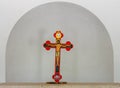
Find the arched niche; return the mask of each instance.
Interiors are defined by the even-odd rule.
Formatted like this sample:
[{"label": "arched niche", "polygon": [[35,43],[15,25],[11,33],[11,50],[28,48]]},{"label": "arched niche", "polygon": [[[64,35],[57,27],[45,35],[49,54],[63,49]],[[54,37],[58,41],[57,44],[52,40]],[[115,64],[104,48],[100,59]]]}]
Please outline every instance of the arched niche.
[{"label": "arched niche", "polygon": [[6,52],[6,81],[9,82],[43,82],[52,81],[51,77],[54,72],[54,49],[52,49],[48,52],[43,48],[43,44],[46,40],[50,40],[52,42],[56,41],[54,40],[53,34],[57,29],[61,29],[61,30],[64,34],[64,36],[62,40],[62,42],[67,42],[65,41],[69,40],[74,44],[74,48],[69,52],[67,52],[64,50],[61,51],[61,74],[63,75],[63,79],[60,81],[75,82],[113,82],[113,53],[111,41],[108,32],[107,32],[105,27],[97,17],[89,11],[82,7],[81,6],[70,3],[64,2],[51,2],[53,3],[48,3],[37,7],[32,9],[19,19],[19,20],[15,25],[11,32],[7,43]]}]

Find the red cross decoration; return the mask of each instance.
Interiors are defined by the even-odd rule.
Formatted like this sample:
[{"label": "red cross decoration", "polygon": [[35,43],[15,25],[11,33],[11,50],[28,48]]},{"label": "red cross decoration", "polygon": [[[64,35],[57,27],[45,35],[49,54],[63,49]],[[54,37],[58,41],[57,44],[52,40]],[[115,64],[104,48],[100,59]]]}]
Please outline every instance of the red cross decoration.
[{"label": "red cross decoration", "polygon": [[52,77],[55,81],[55,83],[60,83],[58,82],[62,79],[62,75],[60,73],[60,60],[61,48],[64,48],[68,51],[72,50],[70,49],[74,47],[73,46],[70,41],[65,42],[67,43],[62,43],[60,42],[62,37],[63,37],[63,33],[60,31],[56,31],[54,34],[54,36],[56,40],[56,42],[55,43],[51,43],[49,40],[44,43],[43,45],[46,50],[50,50],[51,48],[55,48],[55,72],[53,76]]}]

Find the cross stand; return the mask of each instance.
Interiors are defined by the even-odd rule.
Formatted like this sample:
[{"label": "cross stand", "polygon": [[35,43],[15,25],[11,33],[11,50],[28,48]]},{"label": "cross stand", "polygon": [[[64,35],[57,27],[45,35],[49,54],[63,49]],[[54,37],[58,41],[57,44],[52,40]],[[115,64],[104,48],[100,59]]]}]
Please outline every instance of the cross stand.
[{"label": "cross stand", "polygon": [[67,82],[58,82],[62,79],[62,75],[60,73],[60,58],[61,48],[64,48],[68,51],[70,51],[71,48],[73,48],[73,46],[70,41],[68,41],[65,43],[61,43],[60,41],[63,36],[63,33],[60,31],[56,31],[56,33],[54,33],[54,37],[56,38],[56,43],[52,43],[49,41],[45,41],[47,42],[43,44],[45,45],[43,45],[46,50],[50,50],[50,48],[55,48],[55,72],[53,76],[51,77],[56,81],[54,82],[48,82],[46,83],[55,84],[62,84]]}]

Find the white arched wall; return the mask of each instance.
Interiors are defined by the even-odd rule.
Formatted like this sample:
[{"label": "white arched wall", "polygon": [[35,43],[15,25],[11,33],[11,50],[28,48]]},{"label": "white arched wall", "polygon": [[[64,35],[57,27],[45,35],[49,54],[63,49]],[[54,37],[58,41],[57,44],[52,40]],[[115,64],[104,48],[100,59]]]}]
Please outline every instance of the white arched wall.
[{"label": "white arched wall", "polygon": [[6,54],[6,82],[41,82],[52,81],[51,76],[53,75],[54,69],[54,50],[52,50],[49,53],[45,51],[43,47],[43,43],[48,39],[54,42],[54,39],[52,35],[57,29],[60,29],[65,35],[63,39],[62,38],[62,42],[69,40],[74,44],[74,48],[69,52],[64,51],[66,50],[61,50],[61,72],[63,76],[63,77],[62,81],[73,82],[113,82],[113,53],[111,41],[107,31],[103,24],[100,21],[97,17],[90,12],[84,8],[75,4],[63,2],[55,2],[53,3],[49,3],[42,5],[39,6],[33,9],[28,12],[23,16],[20,19],[16,24],[11,32],[7,43]]},{"label": "white arched wall", "polygon": [[[120,51],[119,47],[120,43],[119,40],[120,42],[119,36],[120,38],[119,32],[120,34],[119,28],[120,30],[120,24],[119,26],[120,20],[119,21],[120,15],[119,17],[120,13],[119,9],[120,5],[119,6],[120,1],[118,0],[99,0],[101,1],[94,0],[90,1],[76,0],[61,0],[63,1],[67,1],[75,3],[80,5],[86,8],[96,15],[105,25],[106,29],[107,28],[111,38],[113,46],[114,52],[114,80],[115,82],[119,82],[120,80],[120,67],[119,69],[120,59],[119,61],[120,56],[119,55]],[[0,3],[1,16],[0,17],[1,21],[0,19],[0,49],[0,80],[1,82],[5,82],[5,55],[6,45],[10,31],[12,30],[12,28],[19,18],[26,12],[32,8],[41,4],[52,1],[58,1],[56,0],[38,0],[34,1],[30,0],[18,0],[20,1],[12,0],[13,1],[5,0],[1,0]]]}]

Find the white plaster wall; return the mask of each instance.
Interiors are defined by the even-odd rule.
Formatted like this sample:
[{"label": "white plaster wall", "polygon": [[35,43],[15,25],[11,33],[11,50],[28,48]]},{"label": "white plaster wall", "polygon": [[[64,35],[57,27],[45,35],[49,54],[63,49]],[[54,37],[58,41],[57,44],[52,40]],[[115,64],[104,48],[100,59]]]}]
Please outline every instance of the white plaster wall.
[{"label": "white plaster wall", "polygon": [[[87,1],[83,0],[60,0],[63,1],[67,1],[75,3],[80,5],[86,8],[96,15],[104,24],[107,29],[109,33],[113,44],[114,54],[114,81],[116,82],[120,82],[120,65],[119,67],[120,61],[120,34],[120,19],[120,1],[118,0],[91,0]],[[5,55],[6,45],[8,38],[10,32],[15,24],[22,15],[26,13],[26,12],[34,7],[47,2],[54,1],[59,1],[57,0],[0,0],[0,82],[5,82]]]},{"label": "white plaster wall", "polygon": [[74,47],[70,52],[66,52],[66,51],[62,49],[61,56],[61,74],[63,75],[63,79],[60,81],[75,82],[113,82],[113,51],[111,41],[107,31],[103,24],[99,21],[99,19],[90,12],[82,7],[75,4],[70,3],[58,2],[59,3],[55,2],[53,3],[49,3],[42,5],[39,6],[33,9],[28,12],[23,16],[20,19],[16,24],[10,34],[6,50],[6,82],[41,82],[52,81],[51,76],[53,75],[54,69],[54,50],[49,51],[49,53],[44,50],[43,45],[44,41],[49,39],[50,41],[54,42],[55,40],[52,35],[58,29],[60,29],[64,34],[62,41],[63,42],[70,40],[73,43]]}]

